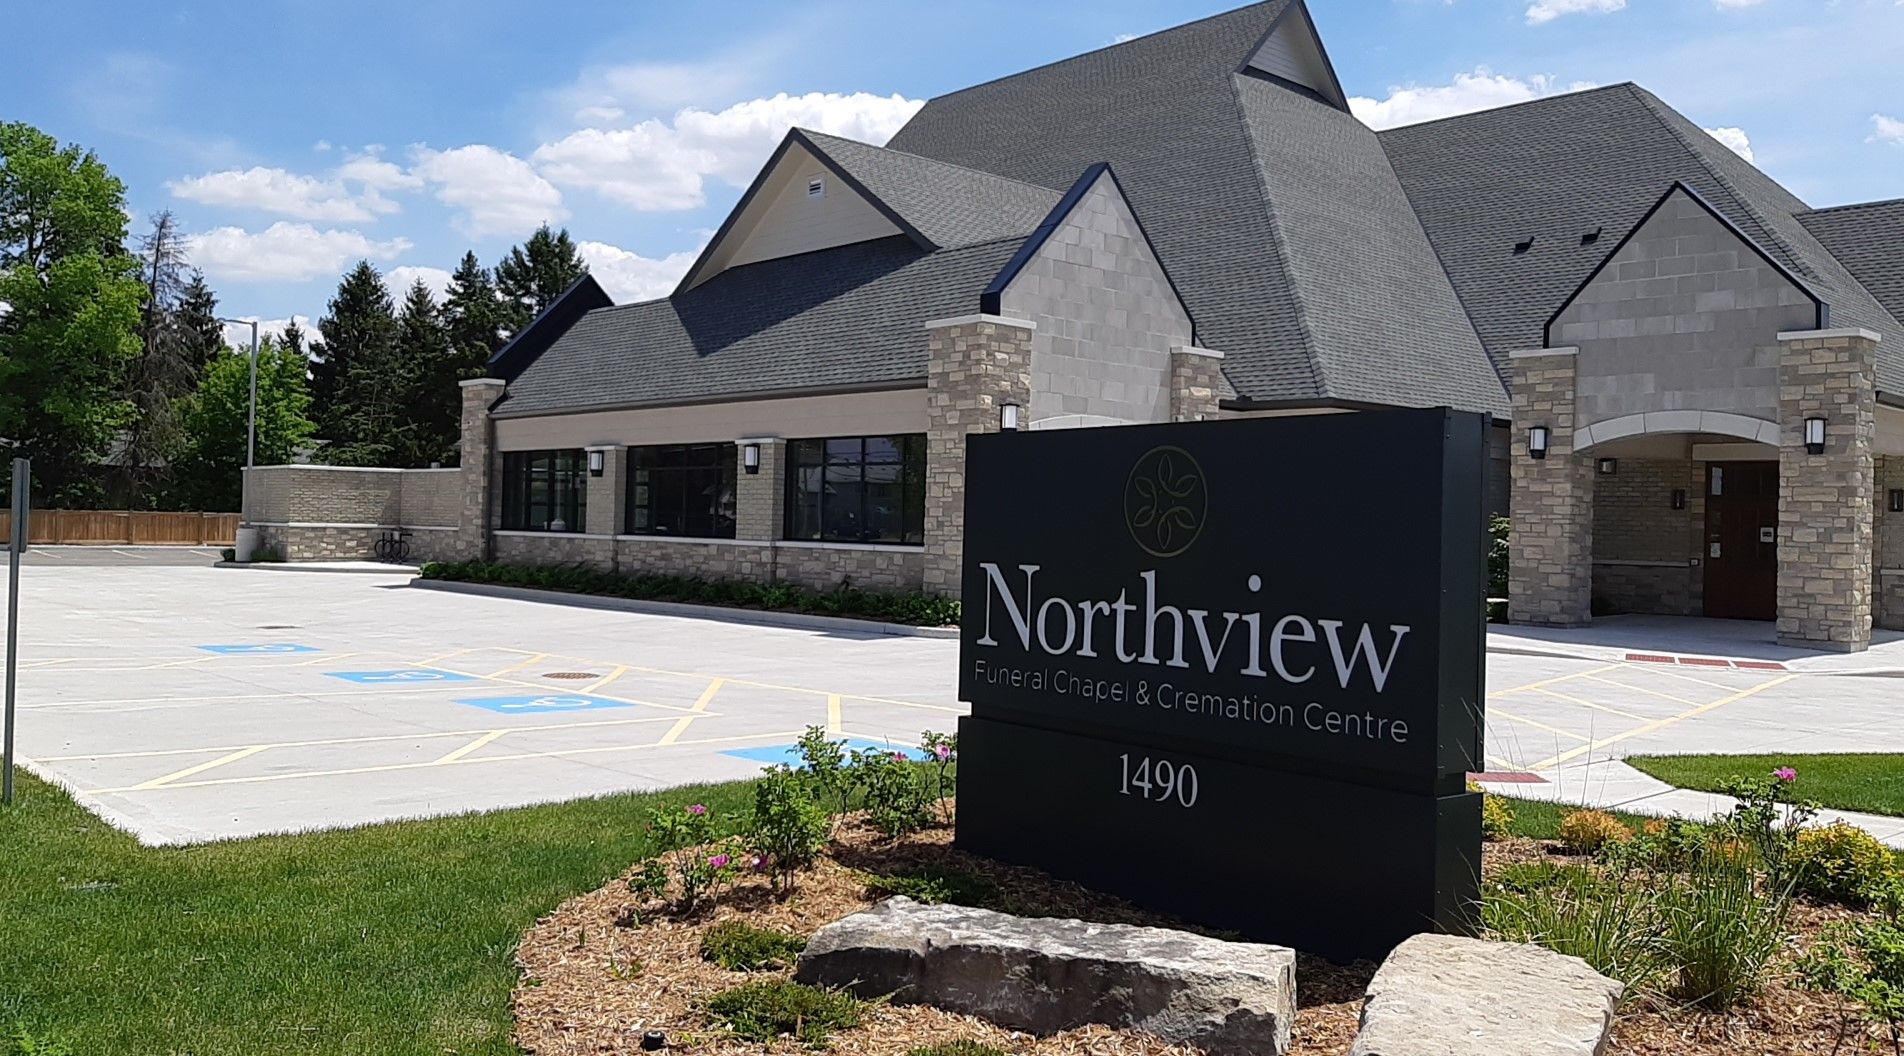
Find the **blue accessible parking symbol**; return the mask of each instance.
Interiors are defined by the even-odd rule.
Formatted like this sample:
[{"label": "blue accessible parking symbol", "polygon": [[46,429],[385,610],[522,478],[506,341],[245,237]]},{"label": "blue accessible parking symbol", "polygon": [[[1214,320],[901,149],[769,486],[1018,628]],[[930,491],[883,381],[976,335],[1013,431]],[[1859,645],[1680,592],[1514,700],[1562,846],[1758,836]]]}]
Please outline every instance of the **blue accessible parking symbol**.
[{"label": "blue accessible parking symbol", "polygon": [[[728,756],[770,765],[783,764],[797,768],[801,767],[802,763],[797,744],[780,744],[757,747],[732,749],[720,753]],[[911,760],[917,762],[926,761],[927,757],[918,747],[904,747],[863,738],[846,738],[845,749],[849,753],[867,750],[902,752]]]},{"label": "blue accessible parking symbol", "polygon": [[331,677],[362,684],[424,684],[475,681],[471,676],[449,672],[413,668],[381,671],[338,671],[324,672]]},{"label": "blue accessible parking symbol", "polygon": [[544,694],[537,695],[508,696],[458,699],[456,703],[485,709],[504,714],[536,714],[574,712],[636,706],[629,702],[576,694]]},{"label": "blue accessible parking symbol", "polygon": [[310,653],[321,651],[314,647],[290,643],[262,643],[260,644],[234,644],[204,645],[196,646],[199,650],[222,655],[252,655]]}]

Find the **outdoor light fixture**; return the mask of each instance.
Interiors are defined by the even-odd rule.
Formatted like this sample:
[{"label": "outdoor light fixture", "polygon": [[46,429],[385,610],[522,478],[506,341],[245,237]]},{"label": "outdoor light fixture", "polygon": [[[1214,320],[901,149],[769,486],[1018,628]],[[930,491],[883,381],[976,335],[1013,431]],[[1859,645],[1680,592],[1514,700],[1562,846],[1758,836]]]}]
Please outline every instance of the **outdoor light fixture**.
[{"label": "outdoor light fixture", "polygon": [[1617,473],[1617,459],[1611,458],[1600,458],[1597,464],[1598,472],[1603,475],[1613,475]]},{"label": "outdoor light fixture", "polygon": [[1671,493],[1671,508],[1676,511],[1686,509],[1688,497],[1688,493],[1686,489],[1673,489]]},{"label": "outdoor light fixture", "polygon": [[759,474],[761,449],[759,443],[748,443],[743,446],[742,455],[743,466],[746,473],[750,475]]},{"label": "outdoor light fixture", "polygon": [[596,449],[587,451],[587,459],[588,471],[591,477],[603,477],[605,470],[605,451]]},{"label": "outdoor light fixture", "polygon": [[1020,424],[1021,407],[1016,403],[1012,402],[1005,402],[1000,409],[1000,430],[1005,431],[1018,431]]},{"label": "outdoor light fixture", "polygon": [[1534,426],[1529,429],[1527,446],[1529,456],[1537,460],[1546,458],[1549,445],[1550,431],[1547,426]]},{"label": "outdoor light fixture", "polygon": [[1826,440],[1826,419],[1819,417],[1809,417],[1804,420],[1804,440],[1807,451],[1811,454],[1815,455],[1824,453]]},{"label": "outdoor light fixture", "polygon": [[1891,489],[1888,494],[1890,512],[1897,513],[1904,513],[1904,489]]}]

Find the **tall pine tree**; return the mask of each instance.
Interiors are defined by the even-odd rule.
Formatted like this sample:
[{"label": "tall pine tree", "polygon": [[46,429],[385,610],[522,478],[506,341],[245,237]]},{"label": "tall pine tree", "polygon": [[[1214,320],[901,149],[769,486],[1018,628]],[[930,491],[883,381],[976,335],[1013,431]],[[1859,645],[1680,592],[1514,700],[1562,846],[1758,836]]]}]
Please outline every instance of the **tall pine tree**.
[{"label": "tall pine tree", "polygon": [[295,319],[290,319],[287,323],[279,339],[279,344],[283,350],[296,356],[308,358],[309,354],[305,346],[305,335],[303,329],[296,323]]},{"label": "tall pine tree", "polygon": [[380,274],[368,261],[360,261],[342,280],[318,326],[324,340],[313,344],[312,382],[314,413],[322,438],[330,442],[323,452],[326,462],[349,465],[388,465],[396,450],[396,432],[409,413],[397,403],[406,388],[392,376],[400,373],[396,348],[397,326],[391,299]]},{"label": "tall pine tree", "polygon": [[443,315],[456,365],[455,381],[484,376],[489,358],[504,344],[502,334],[505,310],[489,272],[481,266],[473,252],[466,252],[447,287]]},{"label": "tall pine tree", "polygon": [[168,479],[170,461],[181,441],[177,403],[197,387],[200,362],[195,350],[189,347],[180,316],[188,285],[184,239],[171,212],[163,211],[152,217],[150,230],[139,239],[140,277],[146,291],[141,309],[139,354],[125,378],[125,395],[135,412],[120,433],[111,460],[115,472],[107,487],[110,497],[132,508],[145,508]]},{"label": "tall pine tree", "polygon": [[509,335],[516,334],[588,270],[566,228],[554,233],[545,223],[523,245],[512,248],[495,269],[495,283],[502,296],[505,309],[504,328]]},{"label": "tall pine tree", "polygon": [[442,313],[427,286],[419,279],[409,288],[397,315],[396,368],[402,375],[390,380],[404,386],[405,404],[411,412],[395,438],[395,456],[399,465],[421,466],[448,461],[457,440],[460,426],[460,391],[457,386],[456,359]]},{"label": "tall pine tree", "polygon": [[186,353],[200,370],[226,349],[224,324],[217,319],[217,298],[200,271],[194,268],[186,281],[178,303],[176,323]]}]

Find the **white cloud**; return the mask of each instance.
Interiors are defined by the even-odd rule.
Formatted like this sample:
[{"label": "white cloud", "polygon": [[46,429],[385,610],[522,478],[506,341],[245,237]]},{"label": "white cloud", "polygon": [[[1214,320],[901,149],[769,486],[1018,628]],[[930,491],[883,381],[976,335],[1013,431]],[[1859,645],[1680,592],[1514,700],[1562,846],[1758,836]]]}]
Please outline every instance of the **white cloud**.
[{"label": "white cloud", "polygon": [[540,172],[559,185],[590,190],[638,210],[675,210],[696,208],[705,203],[705,180],[716,179],[738,186],[747,183],[789,127],[798,126],[875,144],[884,144],[924,103],[903,97],[815,92],[797,96],[784,93],[739,103],[716,112],[693,108],[681,110],[670,123],[652,118],[621,129],[586,128],[538,148],[531,158]]},{"label": "white cloud", "polygon": [[453,222],[460,232],[473,239],[491,235],[520,236],[543,223],[560,222],[570,215],[562,202],[561,192],[516,155],[486,145],[474,144],[443,151],[417,147],[413,173],[429,181],[438,200],[463,211]]},{"label": "white cloud", "polygon": [[1720,127],[1705,129],[1708,134],[1749,162],[1756,160],[1748,135],[1743,129],[1736,127]]},{"label": "white cloud", "polygon": [[424,182],[420,176],[382,158],[379,151],[373,149],[350,157],[336,169],[334,175],[340,179],[356,181],[368,188],[381,191],[394,190],[413,190],[421,188]]},{"label": "white cloud", "polygon": [[253,209],[303,220],[359,222],[374,220],[377,215],[397,211],[397,205],[382,197],[373,186],[354,194],[340,179],[322,179],[293,173],[281,168],[254,167],[242,170],[228,170],[167,182],[167,187],[175,197],[210,205]]},{"label": "white cloud", "polygon": [[279,221],[261,232],[251,232],[232,226],[216,228],[191,238],[188,254],[191,263],[216,279],[240,282],[303,281],[340,274],[349,264],[359,259],[388,260],[411,248],[412,242],[401,237],[377,242],[354,230],[318,229],[309,224]]},{"label": "white cloud", "polygon": [[1132,33],[1119,33],[1111,40],[1113,45],[1125,43],[1139,38],[1140,34]]},{"label": "white cloud", "polygon": [[1580,90],[1593,87],[1590,82],[1573,82],[1563,86],[1546,74],[1520,78],[1494,74],[1483,66],[1472,71],[1457,74],[1448,85],[1393,87],[1385,99],[1353,97],[1349,100],[1352,113],[1375,130],[1412,124],[1479,110],[1523,102],[1556,92]]},{"label": "white cloud", "polygon": [[401,302],[416,281],[421,280],[438,304],[442,303],[452,276],[449,271],[439,268],[423,266],[401,265],[384,272],[384,282],[394,301]]},{"label": "white cloud", "polygon": [[674,253],[660,259],[648,258],[613,245],[584,240],[577,246],[592,275],[617,303],[631,303],[659,298],[671,292],[698,256],[700,249]]},{"label": "white cloud", "polygon": [[[1904,121],[1881,114],[1872,114],[1871,119],[1873,133],[1868,140],[1874,142],[1887,142],[1898,145],[1904,145]],[[1904,6],[1904,0],[1899,0],[1899,6]]]},{"label": "white cloud", "polygon": [[[259,320],[260,338],[280,338],[293,318],[303,332],[307,352],[312,342],[322,340],[321,334],[311,317],[300,314],[285,318]],[[226,323],[224,327],[225,343],[235,349],[249,351],[252,329],[247,325]],[[249,315],[235,317],[248,321],[259,317]]]},{"label": "white cloud", "polygon": [[1528,25],[1540,25],[1565,15],[1581,13],[1609,13],[1624,10],[1627,0],[1535,0],[1526,9],[1525,15]]},{"label": "white cloud", "polygon": [[552,94],[552,107],[570,121],[585,125],[620,121],[628,112],[647,113],[664,112],[699,103],[745,97],[761,71],[775,68],[795,43],[789,39],[769,39],[697,62],[639,63],[585,69],[571,85]]}]

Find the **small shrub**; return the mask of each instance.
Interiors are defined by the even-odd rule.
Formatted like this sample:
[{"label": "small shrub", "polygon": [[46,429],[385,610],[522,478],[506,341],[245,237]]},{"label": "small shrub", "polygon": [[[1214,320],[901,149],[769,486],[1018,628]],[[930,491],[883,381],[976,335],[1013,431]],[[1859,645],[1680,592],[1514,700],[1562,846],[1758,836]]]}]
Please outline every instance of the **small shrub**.
[{"label": "small shrub", "polygon": [[1799,891],[1816,899],[1854,906],[1869,904],[1889,875],[1898,870],[1888,847],[1862,829],[1839,821],[1828,825],[1799,832],[1791,851],[1792,874]]},{"label": "small shrub", "polygon": [[927,1046],[914,1047],[905,1056],[1012,1056],[1007,1051],[969,1039],[961,1039]]},{"label": "small shrub", "polygon": [[1796,769],[1781,767],[1768,774],[1755,778],[1736,777],[1720,784],[1719,791],[1738,800],[1734,809],[1715,819],[1714,829],[1744,841],[1755,850],[1767,874],[1768,883],[1777,887],[1788,887],[1792,884],[1791,858],[1798,834],[1817,814],[1818,804],[1796,800],[1790,792],[1798,777]]},{"label": "small shrub", "polygon": [[1529,942],[1585,960],[1594,970],[1636,988],[1647,984],[1661,973],[1655,894],[1644,872],[1620,870],[1601,875],[1582,867],[1561,867],[1546,875],[1528,874],[1536,884],[1521,892],[1497,884],[1482,901],[1482,922],[1494,936],[1508,941]]},{"label": "small shrub", "polygon": [[1689,868],[1696,855],[1709,849],[1722,853],[1745,853],[1749,858],[1749,846],[1729,836],[1715,845],[1704,826],[1676,817],[1668,819],[1652,819],[1644,824],[1639,834],[1624,842],[1612,843],[1603,847],[1600,853],[1606,859],[1666,873],[1682,872]]},{"label": "small shrub", "polygon": [[[1895,1051],[1904,1050],[1904,929],[1891,920],[1833,924],[1798,964],[1800,985],[1813,990],[1837,995],[1848,1001],[1859,1017],[1886,1028]],[[1840,1037],[1846,1032],[1841,1024]]]},{"label": "small shrub", "polygon": [[810,777],[785,765],[768,767],[756,785],[753,813],[746,839],[749,847],[760,856],[755,866],[772,868],[775,887],[784,893],[792,891],[798,871],[810,866],[828,841],[831,823],[828,811],[816,797]]},{"label": "small shrub", "polygon": [[725,921],[711,927],[703,933],[700,947],[702,958],[730,971],[751,972],[773,970],[790,967],[806,945],[806,940],[790,933],[756,927],[740,921]]},{"label": "small shrub", "polygon": [[958,738],[956,734],[946,734],[927,731],[922,736],[921,748],[933,769],[938,810],[942,820],[947,824],[952,824],[953,820],[949,798],[955,791]]},{"label": "small shrub", "polygon": [[221,560],[227,563],[235,562],[236,558],[236,552],[235,548],[227,547],[220,550]]},{"label": "small shrub", "polygon": [[[715,815],[703,804],[694,804],[683,808],[654,809],[650,813],[649,829],[654,835],[679,894],[677,905],[682,912],[691,913],[716,896],[740,873],[739,848],[729,843],[716,845],[717,825]],[[643,887],[651,884],[652,870],[646,866],[639,875]],[[660,887],[666,892],[665,876]],[[631,890],[635,890],[635,881],[630,881]]]},{"label": "small shrub", "polygon": [[994,904],[999,893],[996,885],[981,877],[965,871],[928,867],[915,872],[891,875],[868,875],[865,880],[869,894],[875,897],[904,896],[925,904],[949,904],[982,907]]},{"label": "small shrub", "polygon": [[1565,850],[1573,854],[1595,854],[1611,843],[1622,843],[1632,838],[1632,832],[1616,817],[1606,812],[1597,810],[1577,810],[1567,814],[1560,823],[1559,838]]},{"label": "small shrub", "polygon": [[932,797],[916,767],[908,761],[905,753],[880,749],[867,749],[854,753],[850,774],[871,824],[889,839],[919,831],[931,823],[933,816]]},{"label": "small shrub", "polygon": [[787,1035],[815,1048],[825,1045],[833,1032],[857,1026],[860,1020],[860,1003],[848,993],[779,980],[766,980],[736,987],[712,996],[704,1007],[740,1039],[766,1044]]},{"label": "small shrub", "polygon": [[824,726],[814,725],[806,728],[797,743],[797,750],[802,762],[801,769],[811,778],[813,791],[822,801],[829,815],[829,834],[840,816],[850,810],[853,787],[847,770],[848,758],[845,741],[828,739]]},{"label": "small shrub", "polygon": [[1784,944],[1791,900],[1790,887],[1761,887],[1758,867],[1751,856],[1711,850],[1696,855],[1685,877],[1659,877],[1660,935],[1665,960],[1672,970],[1666,986],[1669,996],[1714,1011],[1730,1009],[1759,988],[1770,960]]},{"label": "small shrub", "polygon": [[1491,842],[1503,840],[1511,836],[1514,814],[1503,797],[1489,794],[1476,782],[1467,782],[1467,791],[1482,794],[1482,832],[1484,840]]},{"label": "small shrub", "polygon": [[1566,886],[1579,890],[1584,890],[1594,885],[1598,878],[1594,872],[1582,866],[1563,864],[1544,860],[1510,863],[1501,868],[1492,882],[1502,891],[1517,894],[1529,894],[1560,886]]},{"label": "small shrub", "polygon": [[[1499,599],[1506,598],[1509,592],[1510,546],[1511,522],[1506,516],[1491,517],[1489,526],[1488,579],[1487,585],[1488,597]],[[1500,622],[1505,622],[1505,614]]]}]

